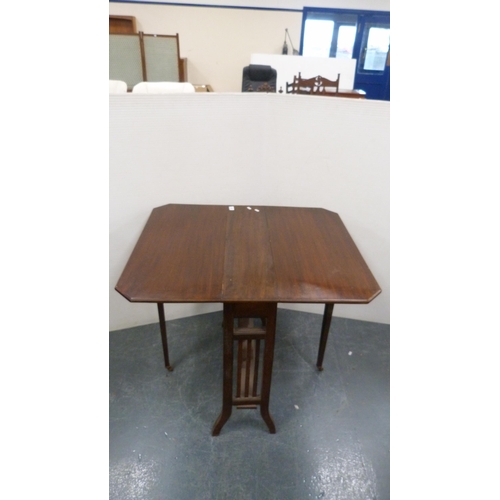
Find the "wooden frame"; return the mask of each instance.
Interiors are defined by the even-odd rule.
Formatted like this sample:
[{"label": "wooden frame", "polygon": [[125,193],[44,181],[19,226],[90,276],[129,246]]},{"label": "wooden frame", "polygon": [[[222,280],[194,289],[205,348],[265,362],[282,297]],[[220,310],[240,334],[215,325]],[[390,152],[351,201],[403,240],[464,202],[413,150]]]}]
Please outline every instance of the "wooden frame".
[{"label": "wooden frame", "polygon": [[123,16],[109,15],[109,34],[132,34],[137,33],[136,24],[136,18],[133,16]]},{"label": "wooden frame", "polygon": [[[143,55],[143,59],[145,67],[144,70],[145,81],[177,81],[181,82],[185,81],[184,76],[184,69],[182,61],[180,57],[179,40],[179,35],[161,35],[145,34],[139,31],[139,35],[141,39],[141,48]],[[153,59],[156,57],[166,57],[169,49],[164,44],[163,53],[154,52],[155,50],[160,48],[160,43],[175,40],[175,47],[176,69],[172,72],[176,73],[176,79],[172,78],[171,77],[172,70],[164,72],[153,67]],[[156,44],[157,47],[151,46],[149,50],[147,46],[151,43]],[[148,60],[150,61],[149,66],[149,78],[147,73],[148,69]],[[153,79],[152,75],[155,74],[159,79]]]},{"label": "wooden frame", "polygon": [[[110,33],[110,80],[125,80],[129,90],[140,81],[174,81],[183,82],[187,81],[187,59],[180,59],[179,35],[157,35],[140,33]],[[131,59],[131,64],[136,64],[139,56],[141,63],[141,76],[136,73],[133,77],[126,62],[120,60],[123,56]],[[164,43],[169,39],[175,39],[175,53],[173,65],[167,63],[162,67],[162,56],[167,62],[171,49]],[[136,48],[124,37],[137,37],[138,42]],[[122,41],[125,48],[120,51],[120,45]]]}]

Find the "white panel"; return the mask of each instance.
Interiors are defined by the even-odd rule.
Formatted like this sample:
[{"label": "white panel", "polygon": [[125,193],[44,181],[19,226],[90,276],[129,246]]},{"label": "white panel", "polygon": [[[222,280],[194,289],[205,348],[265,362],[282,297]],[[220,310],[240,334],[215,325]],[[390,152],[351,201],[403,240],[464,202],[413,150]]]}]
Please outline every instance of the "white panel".
[{"label": "white panel", "polygon": [[132,93],[151,94],[178,93],[193,93],[196,91],[194,86],[187,82],[140,82],[132,88]]},{"label": "white panel", "polygon": [[[338,212],[384,292],[369,305],[336,305],[334,315],[389,324],[389,102],[312,96],[247,93],[224,94],[212,93],[141,95],[131,94],[109,95],[110,107],[110,330],[157,322],[155,304],[130,304],[113,289],[152,209],[168,203],[300,206],[321,207]],[[166,305],[167,319],[220,309],[220,305],[192,305]],[[321,306],[304,305],[297,308],[313,312],[321,312]]]},{"label": "white panel", "polygon": [[300,72],[303,78],[312,78],[319,75],[332,80],[336,80],[340,72],[340,88],[345,89],[352,90],[354,86],[354,82],[356,63],[355,59],[330,58],[308,57],[288,55],[262,54],[252,54],[250,63],[270,65],[277,70],[277,90],[281,89],[286,93],[286,83],[292,83],[294,76]]}]

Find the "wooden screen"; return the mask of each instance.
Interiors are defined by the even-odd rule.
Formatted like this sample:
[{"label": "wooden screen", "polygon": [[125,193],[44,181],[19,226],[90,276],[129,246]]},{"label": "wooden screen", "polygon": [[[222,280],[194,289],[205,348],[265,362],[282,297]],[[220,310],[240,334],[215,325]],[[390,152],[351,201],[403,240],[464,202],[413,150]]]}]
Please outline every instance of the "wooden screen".
[{"label": "wooden screen", "polygon": [[136,34],[109,34],[109,79],[126,81],[129,91],[136,84],[142,81],[158,81],[181,82],[186,81],[185,66],[179,56],[179,35],[151,35],[140,32]]},{"label": "wooden screen", "polygon": [[141,44],[139,35],[131,34],[109,34],[109,79],[125,81],[129,90],[136,84],[144,80]]},{"label": "wooden screen", "polygon": [[144,50],[146,65],[147,81],[166,81],[177,82],[181,81],[180,74],[179,59],[179,50],[178,35],[173,36],[165,35],[143,35]]}]

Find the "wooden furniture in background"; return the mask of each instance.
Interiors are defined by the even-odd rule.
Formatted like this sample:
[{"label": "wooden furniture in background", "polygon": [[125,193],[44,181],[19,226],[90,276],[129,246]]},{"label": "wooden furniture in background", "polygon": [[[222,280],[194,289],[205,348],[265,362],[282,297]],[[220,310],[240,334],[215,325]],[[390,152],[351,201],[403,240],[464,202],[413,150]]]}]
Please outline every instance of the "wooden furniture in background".
[{"label": "wooden furniture in background", "polygon": [[337,94],[339,90],[340,73],[338,75],[336,80],[330,80],[324,77],[320,76],[317,77],[319,82],[319,87],[317,93],[324,95]]},{"label": "wooden furniture in background", "polygon": [[109,34],[109,80],[121,80],[126,82],[130,91],[137,83],[151,81],[185,82],[187,78],[187,61],[180,58],[179,35],[157,35],[138,33]]},{"label": "wooden furniture in background", "polygon": [[109,80],[118,80],[126,82],[128,90],[131,91],[134,85],[144,80],[145,72],[145,66],[143,50],[141,39],[143,38],[138,34],[109,34]]},{"label": "wooden furniture in background", "polygon": [[208,84],[193,84],[196,92],[214,92],[213,88]]},{"label": "wooden furniture in background", "polygon": [[188,62],[187,58],[180,58],[180,81],[183,82],[188,82]]},{"label": "wooden furniture in background", "polygon": [[334,94],[339,97],[349,98],[362,99],[366,99],[366,93],[364,90],[358,89],[348,90],[350,89],[339,89],[338,93]]},{"label": "wooden furniture in background", "polygon": [[305,94],[309,95],[314,93],[315,86],[317,82],[317,77],[314,77],[307,79],[301,77],[301,73],[299,73],[298,76],[294,76],[292,83],[287,83],[287,90],[286,88],[287,93],[298,94]]},{"label": "wooden furniture in background", "polygon": [[319,75],[315,77],[306,79],[301,77],[301,73],[299,72],[298,76],[294,76],[292,83],[286,83],[286,93],[311,95],[344,97],[357,98],[365,98],[366,94],[364,91],[360,90],[339,89],[340,74],[339,73],[336,80],[331,80]]},{"label": "wooden furniture in background", "polygon": [[287,93],[315,95],[329,95],[338,93],[339,87],[340,74],[339,73],[336,80],[330,80],[319,75],[318,76],[306,79],[301,77],[301,73],[299,72],[298,76],[294,76],[293,82],[291,84],[287,83]]},{"label": "wooden furniture in background", "polygon": [[137,33],[136,24],[136,18],[133,16],[123,16],[109,15],[109,34],[126,34]]},{"label": "wooden furniture in background", "polygon": [[[271,433],[275,433],[275,425],[269,413],[269,407],[277,308],[277,303],[324,303],[325,307],[316,367],[321,371],[333,310],[334,303],[364,304],[371,301],[382,291],[337,213],[319,208],[259,207],[169,204],[153,210],[115,288],[122,295],[131,302],[157,303],[164,356],[166,368],[171,371],[163,304],[171,302],[222,302],[224,314],[223,333],[223,402],[221,414],[214,425],[212,434],[217,436],[231,414],[232,407],[260,406],[260,412]],[[233,385],[233,351],[235,341],[237,345],[236,389]],[[253,327],[244,323],[245,318],[262,322],[262,327]]]}]

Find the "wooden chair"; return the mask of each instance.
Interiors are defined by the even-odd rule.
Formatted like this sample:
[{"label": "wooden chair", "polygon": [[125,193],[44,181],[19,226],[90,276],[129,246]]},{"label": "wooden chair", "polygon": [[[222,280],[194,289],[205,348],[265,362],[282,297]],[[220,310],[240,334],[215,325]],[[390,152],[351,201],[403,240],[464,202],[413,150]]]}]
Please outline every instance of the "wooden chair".
[{"label": "wooden chair", "polygon": [[321,95],[333,95],[338,93],[340,75],[339,73],[336,80],[330,80],[319,75],[315,77],[306,79],[302,78],[300,71],[297,77],[295,75],[292,83],[287,83],[286,92],[294,94]]},{"label": "wooden chair", "polygon": [[321,76],[317,76],[318,84],[317,89],[317,93],[323,95],[327,95],[338,94],[339,86],[340,75],[339,73],[336,80],[330,80],[326,78]]},{"label": "wooden chair", "polygon": [[309,95],[317,93],[317,77],[306,79],[302,78],[300,72],[297,81],[297,94],[309,94]]},{"label": "wooden chair", "polygon": [[315,93],[316,77],[307,79],[302,78],[300,71],[298,76],[294,76],[294,80],[291,84],[287,83],[287,93],[298,94],[305,94],[310,95]]}]

